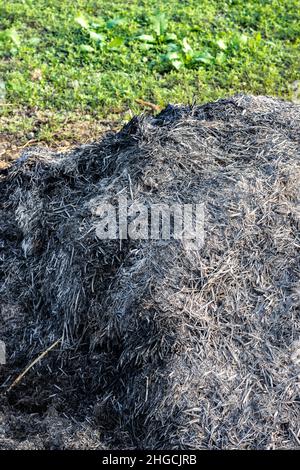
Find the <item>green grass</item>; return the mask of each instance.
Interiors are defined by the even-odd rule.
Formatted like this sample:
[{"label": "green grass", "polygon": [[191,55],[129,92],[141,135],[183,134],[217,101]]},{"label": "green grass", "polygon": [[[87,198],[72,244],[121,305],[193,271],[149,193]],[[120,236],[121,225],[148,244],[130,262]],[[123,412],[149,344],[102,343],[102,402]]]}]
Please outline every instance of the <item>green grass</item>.
[{"label": "green grass", "polygon": [[42,130],[49,140],[68,115],[88,115],[94,119],[127,118],[130,113],[142,112],[136,99],[142,99],[162,106],[169,102],[203,102],[240,91],[291,98],[291,84],[299,77],[300,61],[300,0],[226,0],[170,0],[166,1],[58,0],[0,0],[0,107],[3,131],[26,132],[37,124],[36,110],[52,117],[44,122]]}]

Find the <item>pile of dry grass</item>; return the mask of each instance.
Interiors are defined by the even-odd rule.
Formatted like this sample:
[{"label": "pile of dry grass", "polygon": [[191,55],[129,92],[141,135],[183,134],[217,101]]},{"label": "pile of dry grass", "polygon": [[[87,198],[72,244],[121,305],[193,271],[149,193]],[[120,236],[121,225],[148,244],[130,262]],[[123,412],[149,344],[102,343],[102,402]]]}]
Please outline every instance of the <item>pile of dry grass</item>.
[{"label": "pile of dry grass", "polygon": [[[24,426],[32,415],[45,419],[51,410],[84,428],[96,429],[107,447],[172,448],[294,448],[300,445],[299,423],[300,417],[299,304],[300,300],[299,259],[300,107],[270,98],[238,95],[230,99],[195,107],[168,106],[159,116],[135,118],[118,133],[108,135],[102,140],[64,155],[32,150],[1,176],[1,220],[0,224],[2,319],[0,334],[10,353],[8,364],[1,374],[3,392],[27,364],[61,337],[61,347],[53,350],[2,399],[7,413],[17,414]],[[186,203],[204,202],[205,208],[205,244],[200,250],[187,252],[179,241],[131,240],[98,240],[95,231],[97,219],[94,208],[104,202],[114,203],[119,194],[144,204],[177,202]],[[18,440],[19,435],[8,426],[8,434]],[[69,447],[67,439],[56,445]],[[18,309],[10,316],[8,307]]]}]

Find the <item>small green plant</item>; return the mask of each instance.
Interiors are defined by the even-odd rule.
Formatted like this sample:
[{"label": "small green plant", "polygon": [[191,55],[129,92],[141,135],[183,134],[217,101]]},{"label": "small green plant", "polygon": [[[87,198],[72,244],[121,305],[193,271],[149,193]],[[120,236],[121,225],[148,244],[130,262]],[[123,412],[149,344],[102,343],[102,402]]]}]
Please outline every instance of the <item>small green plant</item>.
[{"label": "small green plant", "polygon": [[188,37],[179,38],[176,33],[168,30],[168,19],[166,13],[158,13],[150,18],[150,30],[151,34],[142,34],[137,37],[142,42],[141,49],[153,53],[153,51],[157,52],[158,58],[152,63],[155,65],[159,65],[159,68],[165,70],[172,68],[178,70],[184,67],[190,67],[196,65],[198,61],[207,64],[211,63],[214,57],[206,50],[199,52],[194,51],[189,42]]},{"label": "small green plant", "polygon": [[162,55],[162,60],[169,64],[176,69],[179,70],[184,67],[190,68],[194,68],[202,64],[210,65],[214,63],[214,57],[208,49],[204,49],[201,51],[197,51],[193,49],[188,40],[185,36],[178,44],[170,44],[168,48],[169,49],[166,54]]},{"label": "small green plant", "polygon": [[79,13],[75,18],[75,22],[81,27],[81,32],[83,37],[84,43],[79,46],[80,51],[86,53],[91,53],[96,52],[97,49],[102,49],[105,47],[108,49],[117,49],[124,44],[124,40],[122,37],[114,36],[109,32],[119,25],[123,24],[124,19],[120,18],[116,18],[105,21],[101,18],[97,18],[91,21],[87,19],[83,13]]},{"label": "small green plant", "polygon": [[166,13],[158,13],[151,17],[149,23],[149,34],[139,34],[138,39],[144,44],[142,48],[146,50],[150,49],[156,45],[160,45],[167,44],[172,41],[177,40],[177,34],[168,32],[168,19]]},{"label": "small green plant", "polygon": [[16,55],[21,44],[21,39],[19,34],[16,28],[12,27],[5,30],[1,31],[0,32],[0,53],[1,55],[1,51],[4,56]]}]

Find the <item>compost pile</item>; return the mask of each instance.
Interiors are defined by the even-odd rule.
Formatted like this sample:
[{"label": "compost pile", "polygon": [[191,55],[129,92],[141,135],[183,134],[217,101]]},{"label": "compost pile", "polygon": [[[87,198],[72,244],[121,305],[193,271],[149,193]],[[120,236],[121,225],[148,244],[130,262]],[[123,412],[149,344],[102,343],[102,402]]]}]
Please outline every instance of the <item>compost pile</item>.
[{"label": "compost pile", "polygon": [[[133,118],[120,132],[108,134],[98,142],[80,147],[67,154],[57,154],[38,149],[27,150],[14,165],[1,174],[0,266],[1,311],[0,338],[7,346],[7,364],[0,369],[0,448],[153,448],[157,449],[294,448],[299,447],[300,397],[300,250],[299,228],[300,222],[300,106],[271,98],[238,95],[201,106],[169,106],[156,117],[144,116]],[[188,250],[180,240],[99,239],[95,228],[99,219],[96,208],[107,203],[115,205],[119,195],[146,205],[176,202],[181,204],[204,203],[204,246]],[[43,352],[44,356],[13,386],[15,378]]]}]

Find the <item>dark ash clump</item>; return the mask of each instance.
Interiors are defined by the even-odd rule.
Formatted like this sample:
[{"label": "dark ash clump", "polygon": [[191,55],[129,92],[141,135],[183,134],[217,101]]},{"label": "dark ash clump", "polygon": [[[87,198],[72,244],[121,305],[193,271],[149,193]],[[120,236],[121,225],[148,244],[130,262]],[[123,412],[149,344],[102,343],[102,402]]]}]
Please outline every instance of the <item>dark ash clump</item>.
[{"label": "dark ash clump", "polygon": [[[7,344],[8,364],[0,370],[1,385],[0,447],[37,448],[243,448],[299,448],[300,300],[299,260],[300,106],[269,98],[238,95],[232,98],[196,107],[168,106],[158,117],[136,117],[118,133],[109,134],[99,141],[62,155],[33,148],[0,176],[0,291],[1,295],[0,338]],[[99,240],[95,232],[95,207],[101,203],[114,203],[119,193],[141,203],[205,203],[205,245],[197,251],[187,252],[179,241]],[[27,365],[59,338],[63,340],[8,393],[4,393],[15,378]]]}]

